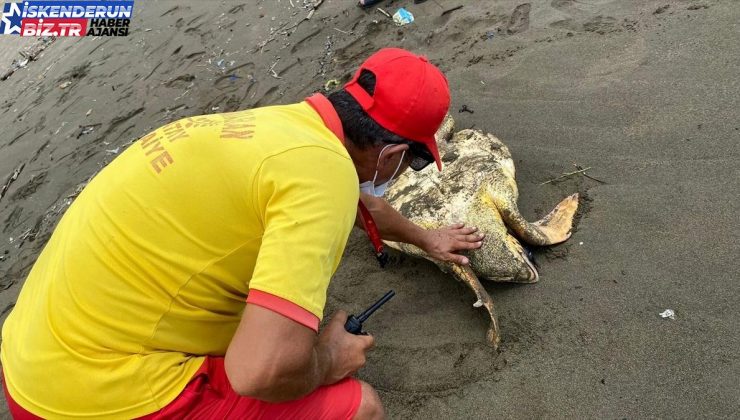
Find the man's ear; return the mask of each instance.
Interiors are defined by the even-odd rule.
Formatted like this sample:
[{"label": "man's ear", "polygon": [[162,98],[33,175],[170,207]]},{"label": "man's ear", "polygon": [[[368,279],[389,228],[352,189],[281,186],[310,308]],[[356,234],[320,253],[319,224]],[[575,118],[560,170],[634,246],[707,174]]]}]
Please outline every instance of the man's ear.
[{"label": "man's ear", "polygon": [[379,162],[378,169],[382,171],[386,166],[391,166],[395,169],[398,165],[401,154],[404,152],[408,153],[409,146],[406,144],[397,144],[389,147],[384,151],[380,157]]}]

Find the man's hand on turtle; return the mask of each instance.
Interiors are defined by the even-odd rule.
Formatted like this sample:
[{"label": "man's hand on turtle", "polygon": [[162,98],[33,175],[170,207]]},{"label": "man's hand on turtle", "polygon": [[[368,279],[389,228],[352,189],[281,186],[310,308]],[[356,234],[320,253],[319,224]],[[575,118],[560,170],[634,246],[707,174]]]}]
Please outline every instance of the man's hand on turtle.
[{"label": "man's hand on turtle", "polygon": [[457,223],[449,226],[437,229],[426,230],[418,246],[424,250],[429,256],[440,261],[449,262],[465,265],[469,264],[469,259],[464,256],[456,254],[456,252],[466,250],[481,248],[484,235],[475,227],[465,227],[464,223]]}]

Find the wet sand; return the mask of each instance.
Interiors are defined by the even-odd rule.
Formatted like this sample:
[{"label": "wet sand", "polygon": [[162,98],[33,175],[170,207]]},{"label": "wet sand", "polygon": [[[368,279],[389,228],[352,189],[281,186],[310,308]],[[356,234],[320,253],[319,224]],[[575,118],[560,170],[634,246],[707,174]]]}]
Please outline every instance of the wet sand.
[{"label": "wet sand", "polygon": [[[565,196],[576,191],[584,196],[576,231],[566,244],[536,252],[541,278],[536,285],[486,285],[497,306],[503,337],[499,353],[485,345],[486,314],[472,307],[473,293],[426,261],[395,255],[392,266],[379,270],[363,233],[354,232],[330,291],[327,314],[339,308],[358,311],[392,287],[399,294],[368,322],[378,344],[359,376],[378,388],[391,418],[736,418],[740,413],[737,256],[738,251],[740,104],[740,6],[733,0],[611,0],[500,1],[384,1],[378,5],[391,13],[405,5],[416,17],[415,23],[399,28],[378,11],[357,9],[352,1],[326,0],[310,15],[302,0],[248,2],[138,2],[127,38],[57,39],[33,60],[0,83],[0,189],[14,170],[22,168],[0,201],[0,307],[3,319],[12,308],[25,276],[75,192],[120,151],[148,131],[180,117],[298,101],[335,79],[345,81],[365,56],[384,46],[400,46],[426,55],[447,73],[452,92],[452,113],[461,128],[475,127],[495,134],[508,145],[516,160],[521,209],[531,221],[543,215]],[[0,74],[31,40],[0,38]],[[574,165],[593,168],[587,173],[600,181],[577,175],[542,186],[543,182],[575,169]],[[658,314],[669,307],[676,312],[676,320],[663,320]],[[464,104],[474,113],[459,111]]]}]

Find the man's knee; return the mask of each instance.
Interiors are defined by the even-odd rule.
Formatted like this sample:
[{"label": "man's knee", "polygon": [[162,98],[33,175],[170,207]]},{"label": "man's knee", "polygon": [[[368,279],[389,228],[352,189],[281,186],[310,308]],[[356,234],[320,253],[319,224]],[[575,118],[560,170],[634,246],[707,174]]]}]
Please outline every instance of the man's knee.
[{"label": "man's knee", "polygon": [[360,380],[361,388],[361,394],[362,396],[359,408],[353,420],[369,420],[384,419],[385,417],[383,407],[378,394],[372,387],[372,386]]}]

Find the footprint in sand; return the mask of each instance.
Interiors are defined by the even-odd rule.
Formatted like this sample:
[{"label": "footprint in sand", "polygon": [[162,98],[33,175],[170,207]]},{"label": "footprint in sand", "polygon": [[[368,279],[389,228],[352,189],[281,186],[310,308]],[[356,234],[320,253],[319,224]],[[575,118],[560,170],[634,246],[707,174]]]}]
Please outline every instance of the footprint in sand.
[{"label": "footprint in sand", "polygon": [[531,7],[531,3],[525,3],[517,6],[511,16],[509,22],[507,26],[507,33],[512,34],[519,33],[525,31],[529,28],[529,18]]},{"label": "footprint in sand", "polygon": [[596,33],[602,35],[613,32],[618,32],[622,30],[622,29],[617,23],[616,19],[612,17],[607,16],[605,17],[600,15],[591,19],[583,24],[583,30],[586,32],[591,32]]},{"label": "footprint in sand", "polygon": [[19,206],[13,209],[13,210],[3,222],[3,228],[2,233],[7,233],[16,227],[20,226],[20,217],[23,212],[23,208]]},{"label": "footprint in sand", "polygon": [[549,4],[553,9],[557,10],[556,20],[549,24],[549,27],[557,29],[564,29],[577,32],[594,32],[602,35],[606,33],[619,31],[615,18],[601,15],[605,10],[604,6],[617,1],[615,0],[554,0]]},{"label": "footprint in sand", "polygon": [[18,188],[10,197],[10,201],[15,201],[26,198],[34,194],[39,187],[44,183],[47,175],[46,171],[37,174],[32,176],[30,180],[26,183]]}]

